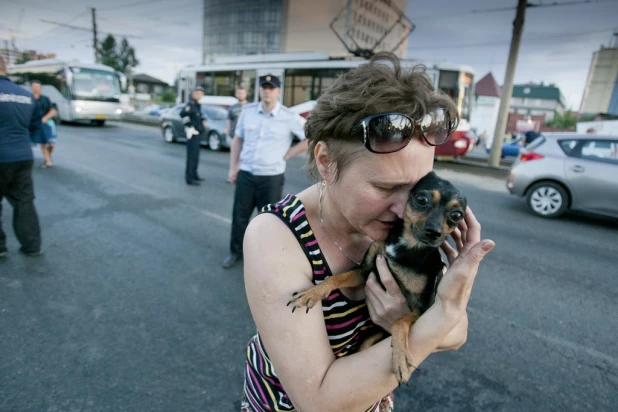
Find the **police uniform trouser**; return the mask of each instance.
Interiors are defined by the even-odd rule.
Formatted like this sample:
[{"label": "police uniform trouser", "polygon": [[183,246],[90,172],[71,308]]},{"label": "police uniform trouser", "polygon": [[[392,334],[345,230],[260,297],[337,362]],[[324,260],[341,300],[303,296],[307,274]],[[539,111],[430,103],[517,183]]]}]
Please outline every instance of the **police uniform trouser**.
[{"label": "police uniform trouser", "polygon": [[4,163],[0,163],[0,251],[6,250],[6,236],[1,227],[2,204],[2,200],[5,196],[13,208],[13,226],[15,234],[22,247],[25,252],[39,252],[41,245],[40,229],[37,213],[34,204],[34,187],[32,177],[33,160]]},{"label": "police uniform trouser", "polygon": [[201,134],[199,135],[194,135],[191,139],[187,141],[187,154],[186,165],[185,178],[187,183],[191,183],[196,180],[198,175],[197,172],[199,161],[201,142]]},{"label": "police uniform trouser", "polygon": [[242,255],[243,238],[251,216],[255,207],[260,211],[264,206],[281,200],[284,186],[284,174],[272,176],[256,176],[248,172],[240,170],[236,182],[234,201],[230,251],[235,254]]}]

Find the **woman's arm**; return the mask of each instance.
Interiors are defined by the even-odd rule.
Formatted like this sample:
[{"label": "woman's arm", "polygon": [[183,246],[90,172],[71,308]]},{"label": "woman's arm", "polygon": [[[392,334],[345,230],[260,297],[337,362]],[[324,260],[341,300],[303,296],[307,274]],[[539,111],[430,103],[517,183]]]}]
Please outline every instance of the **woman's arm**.
[{"label": "woman's arm", "polygon": [[[398,383],[391,369],[392,348],[390,338],[362,352],[336,360],[330,347],[320,303],[307,313],[303,311],[292,312],[286,305],[293,293],[311,287],[311,267],[293,234],[275,215],[260,215],[251,222],[245,236],[244,245],[244,270],[247,296],[255,323],[279,378],[291,400],[299,411],[313,410],[326,411],[363,411],[397,387]],[[410,335],[413,340],[410,345],[413,358],[419,364],[442,342],[452,328],[449,324],[441,327],[440,311],[436,309],[425,314],[414,327],[415,332]],[[266,235],[269,242],[263,241]]]}]

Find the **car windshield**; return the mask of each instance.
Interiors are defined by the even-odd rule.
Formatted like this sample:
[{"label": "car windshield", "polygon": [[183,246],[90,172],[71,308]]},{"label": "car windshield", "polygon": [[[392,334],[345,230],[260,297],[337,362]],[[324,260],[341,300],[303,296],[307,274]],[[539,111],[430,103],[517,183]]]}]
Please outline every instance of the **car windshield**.
[{"label": "car windshield", "polygon": [[73,83],[72,87],[75,98],[79,100],[112,101],[119,101],[120,93],[120,86],[118,77],[115,73],[99,70],[72,67],[73,79]]},{"label": "car windshield", "polygon": [[213,106],[203,106],[202,108],[202,112],[209,118],[213,120],[223,120],[227,119],[228,115],[228,111],[222,108]]}]

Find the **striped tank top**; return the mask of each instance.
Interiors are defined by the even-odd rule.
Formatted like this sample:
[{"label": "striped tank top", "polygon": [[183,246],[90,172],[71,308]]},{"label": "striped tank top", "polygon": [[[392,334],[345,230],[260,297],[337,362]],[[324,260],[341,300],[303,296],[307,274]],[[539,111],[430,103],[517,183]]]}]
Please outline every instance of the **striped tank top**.
[{"label": "striped tank top", "polygon": [[[296,411],[279,380],[258,332],[248,343],[246,354],[245,376],[242,411],[256,412],[269,411]],[[365,301],[351,301],[338,290],[334,290],[322,303],[323,314],[331,348],[336,358],[352,354],[358,351],[363,340],[376,332],[378,327],[371,321]],[[313,284],[319,284],[329,277],[331,273],[309,224],[303,204],[295,195],[288,195],[278,203],[265,206],[260,213],[272,213],[281,219],[293,232],[311,265],[313,272]],[[392,405],[392,394],[367,410],[372,412],[376,411],[391,410],[385,405],[385,401]]]}]

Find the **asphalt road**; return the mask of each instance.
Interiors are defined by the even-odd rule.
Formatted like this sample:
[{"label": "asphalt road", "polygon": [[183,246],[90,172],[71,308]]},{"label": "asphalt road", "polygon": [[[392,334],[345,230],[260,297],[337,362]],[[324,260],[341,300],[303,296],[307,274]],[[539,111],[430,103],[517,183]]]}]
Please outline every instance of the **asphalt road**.
[{"label": "asphalt road", "polygon": [[[0,412],[117,411],[238,411],[242,387],[244,348],[255,329],[245,299],[241,265],[224,272],[219,265],[228,248],[233,187],[225,182],[229,154],[202,150],[200,173],[209,180],[202,187],[187,187],[183,180],[185,145],[164,143],[155,127],[111,123],[103,128],[88,126],[60,126],[54,169],[35,169],[36,203],[41,219],[45,256],[31,259],[17,254],[18,245],[10,227],[11,209],[5,201],[2,223],[8,235],[9,257],[0,261]],[[469,307],[470,325],[468,342],[460,351],[433,354],[413,377],[409,386],[396,390],[397,411],[611,411],[618,405],[618,269],[618,222],[575,216],[549,221],[529,215],[523,202],[508,195],[501,180],[441,170],[441,174],[461,186],[484,227],[484,236],[496,240],[497,248],[484,260]],[[301,159],[289,162],[285,192],[297,192],[309,183],[300,169]],[[37,148],[37,166],[42,161]]]}]

